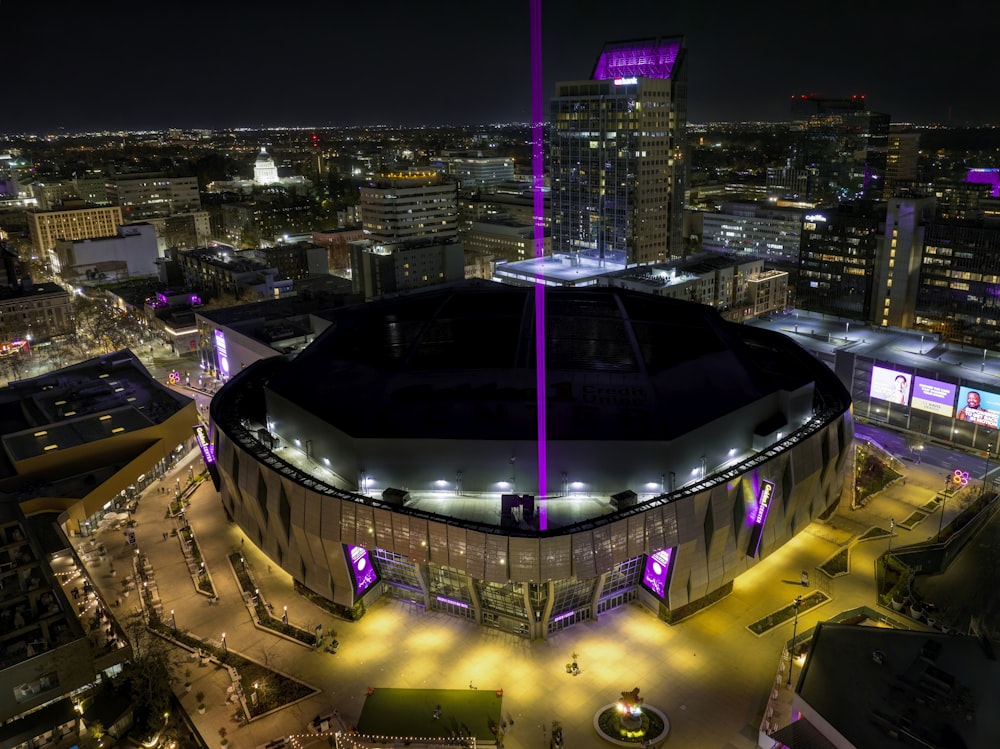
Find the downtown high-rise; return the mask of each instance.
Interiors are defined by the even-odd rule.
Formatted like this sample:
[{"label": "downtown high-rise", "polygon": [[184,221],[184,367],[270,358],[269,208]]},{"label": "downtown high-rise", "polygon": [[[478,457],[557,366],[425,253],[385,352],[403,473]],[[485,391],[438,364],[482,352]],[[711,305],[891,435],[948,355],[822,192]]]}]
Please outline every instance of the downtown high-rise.
[{"label": "downtown high-rise", "polygon": [[683,254],[682,223],[685,182],[686,74],[686,51],[683,36],[605,44],[590,79],[558,83],[552,106],[551,190],[553,253],[576,253],[614,263],[652,263]]}]

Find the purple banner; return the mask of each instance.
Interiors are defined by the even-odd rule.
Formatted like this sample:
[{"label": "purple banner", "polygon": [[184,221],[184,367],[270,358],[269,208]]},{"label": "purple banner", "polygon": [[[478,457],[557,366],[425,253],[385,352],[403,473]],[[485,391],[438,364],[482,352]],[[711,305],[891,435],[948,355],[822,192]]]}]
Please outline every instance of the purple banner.
[{"label": "purple banner", "polygon": [[369,557],[368,551],[362,547],[348,545],[346,549],[354,581],[355,593],[360,596],[378,581],[379,577]]},{"label": "purple banner", "polygon": [[225,336],[222,330],[216,329],[214,333],[215,344],[218,361],[220,376],[223,380],[230,376],[230,367],[228,358],[227,345]]},{"label": "purple banner", "polygon": [[756,557],[758,552],[760,542],[762,537],[762,533],[769,511],[775,488],[775,483],[766,480],[762,480],[760,490],[758,494],[757,510],[754,517],[750,540],[747,549],[747,556]]},{"label": "purple banner", "polygon": [[946,382],[915,376],[913,383],[913,389],[911,403],[912,408],[947,417],[952,417],[954,413],[954,405],[957,386]]},{"label": "purple banner", "polygon": [[215,463],[215,459],[214,446],[211,442],[207,428],[200,424],[193,427],[194,434],[204,460],[206,467]]},{"label": "purple banner", "polygon": [[645,588],[662,600],[665,600],[667,582],[672,554],[672,549],[667,548],[658,551],[647,557],[642,583]]}]

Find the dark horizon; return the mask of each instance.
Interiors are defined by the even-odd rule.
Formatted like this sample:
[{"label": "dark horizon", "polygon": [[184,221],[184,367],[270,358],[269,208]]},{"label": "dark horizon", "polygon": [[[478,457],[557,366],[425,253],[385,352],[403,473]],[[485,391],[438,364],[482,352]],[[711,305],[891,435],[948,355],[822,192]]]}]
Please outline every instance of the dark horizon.
[{"label": "dark horizon", "polygon": [[[0,13],[11,39],[36,34],[39,42],[6,55],[7,99],[0,130],[11,135],[206,128],[219,129],[286,127],[462,126],[530,121],[529,3],[494,9],[432,0],[419,4],[390,2],[339,9],[292,1],[278,11],[262,4],[204,6],[185,0],[172,3],[170,12],[159,12],[112,0],[95,13],[55,13],[35,3],[3,4]],[[557,81],[587,79],[604,42],[658,36],[685,35],[688,61],[688,122],[780,122],[788,120],[790,98],[807,92],[836,97],[864,94],[870,110],[889,113],[893,122],[959,127],[1000,124],[1000,99],[986,95],[974,72],[988,64],[991,41],[987,23],[976,23],[979,6],[960,0],[946,17],[929,2],[876,4],[840,3],[832,16],[802,15],[801,5],[780,1],[764,7],[740,6],[721,15],[715,7],[667,8],[652,0],[636,0],[625,12],[609,14],[606,2],[550,0],[542,3],[544,96],[551,99]]]}]

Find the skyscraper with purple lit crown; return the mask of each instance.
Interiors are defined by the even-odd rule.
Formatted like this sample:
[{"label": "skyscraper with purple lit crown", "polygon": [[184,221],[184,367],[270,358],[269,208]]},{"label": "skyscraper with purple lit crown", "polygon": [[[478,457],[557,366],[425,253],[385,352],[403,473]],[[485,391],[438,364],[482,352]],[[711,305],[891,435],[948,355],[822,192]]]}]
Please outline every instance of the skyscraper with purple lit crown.
[{"label": "skyscraper with purple lit crown", "polygon": [[650,263],[683,254],[681,227],[685,184],[686,74],[686,50],[683,37],[678,36],[605,44],[589,80],[559,82],[552,105],[551,190],[553,253],[575,253],[616,263]]}]

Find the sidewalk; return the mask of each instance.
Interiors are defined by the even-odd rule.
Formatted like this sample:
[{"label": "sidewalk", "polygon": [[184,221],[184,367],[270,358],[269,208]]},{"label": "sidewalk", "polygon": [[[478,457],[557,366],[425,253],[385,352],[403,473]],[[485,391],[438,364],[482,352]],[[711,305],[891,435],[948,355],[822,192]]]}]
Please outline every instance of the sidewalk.
[{"label": "sidewalk", "polygon": [[[672,723],[668,744],[724,749],[752,749],[785,644],[791,638],[792,621],[755,637],[747,625],[789,604],[798,595],[821,587],[832,600],[798,617],[799,634],[842,611],[875,604],[874,561],[889,546],[887,537],[851,545],[850,574],[828,581],[816,567],[873,525],[886,528],[896,519],[892,547],[924,540],[936,532],[938,515],[933,513],[910,531],[898,523],[931,500],[944,483],[939,470],[906,463],[906,483],[896,482],[859,509],[842,508],[826,523],[813,523],[786,545],[737,578],[730,596],[678,625],[668,626],[639,604],[622,608],[535,642],[383,597],[359,622],[339,621],[294,593],[292,578],[272,564],[226,516],[211,481],[199,484],[186,511],[220,599],[216,606],[195,590],[176,536],[162,537],[175,521],[164,519],[177,477],[185,485],[189,463],[200,469],[200,455],[194,450],[164,478],[167,494],[148,489],[135,512],[137,545],[152,562],[166,620],[172,609],[177,628],[217,643],[225,631],[227,648],[321,689],[318,695],[241,727],[233,720],[234,706],[228,702],[229,677],[224,670],[192,664],[186,652],[177,652],[182,665],[175,688],[209,747],[218,742],[218,728],[226,726],[232,749],[254,748],[284,735],[297,735],[301,747],[318,741],[305,730],[313,717],[338,711],[346,725],[356,724],[370,687],[467,689],[471,680],[480,688],[505,690],[503,712],[516,723],[504,738],[507,749],[545,749],[554,719],[562,723],[566,747],[594,747],[593,713],[636,685],[647,703],[665,712]],[[226,556],[240,550],[252,570],[262,595],[279,615],[287,604],[290,623],[308,629],[320,623],[337,631],[338,654],[315,651],[256,628],[241,595]],[[102,533],[119,569],[133,551],[119,533]],[[117,580],[98,569],[95,581],[113,602]],[[582,673],[575,677],[564,670],[576,652]],[[205,692],[208,712],[198,715],[194,695]],[[131,595],[116,614],[138,607],[138,595]],[[193,689],[184,694],[184,671],[191,668]],[[807,589],[800,584],[801,570],[809,570],[812,585]],[[960,503],[949,500],[945,509],[950,517]],[[790,705],[791,692],[779,689]]]}]

